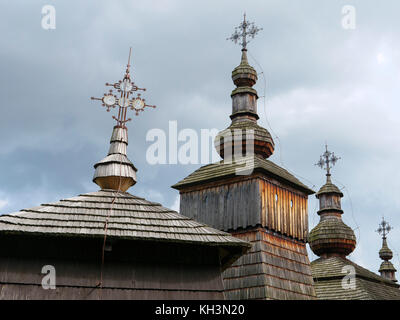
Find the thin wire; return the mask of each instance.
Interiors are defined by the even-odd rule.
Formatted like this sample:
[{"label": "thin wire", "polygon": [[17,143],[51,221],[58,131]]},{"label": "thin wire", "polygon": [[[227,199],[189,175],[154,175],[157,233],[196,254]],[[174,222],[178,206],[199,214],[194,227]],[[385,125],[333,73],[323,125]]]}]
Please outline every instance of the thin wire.
[{"label": "thin wire", "polygon": [[263,78],[263,91],[264,95],[259,98],[263,98],[264,114],[267,125],[274,137],[274,139],[276,139],[278,143],[277,143],[279,151],[279,160],[282,167],[286,170],[293,175],[310,184],[312,189],[316,187],[316,186],[312,181],[293,172],[288,169],[285,165],[283,161],[283,152],[282,143],[280,139],[276,133],[274,131],[268,119],[267,113],[266,100],[267,88],[267,84],[264,70],[263,69],[259,62],[256,60],[252,54],[248,52],[249,55],[254,61],[261,71],[258,75],[262,74]]},{"label": "thin wire", "polygon": [[[110,210],[106,218],[104,225],[104,237],[102,249],[101,269],[100,274],[100,281],[98,285],[100,288],[100,299],[102,299],[103,278],[103,274],[105,258],[105,250],[107,235],[108,225],[109,219],[112,213],[114,206],[114,204],[117,198],[117,194],[121,192],[122,176],[122,155],[120,155],[119,176],[119,184],[117,192],[114,195],[114,197],[111,203]],[[124,125],[122,128],[126,128]]]},{"label": "thin wire", "polygon": [[[308,179],[297,174],[289,170],[285,165],[283,159],[282,143],[278,135],[274,131],[268,119],[266,103],[267,85],[265,73],[261,65],[254,57],[251,53],[248,53],[252,60],[254,61],[261,71],[258,75],[262,74],[263,82],[263,96],[259,97],[263,99],[264,115],[267,125],[274,137],[278,143],[279,153],[279,157],[280,165],[291,174],[312,185],[311,189],[313,189],[317,186],[313,182]],[[312,223],[315,224],[315,218],[316,218],[314,214],[311,214]],[[314,208],[313,213],[316,212],[317,206],[317,202],[314,202]],[[317,259],[317,256],[310,250],[312,255],[314,259],[313,260]]]},{"label": "thin wire", "polygon": [[349,199],[350,206],[352,218],[357,228],[353,229],[358,231],[358,242],[362,241],[361,240],[361,230],[359,226],[355,217],[354,212],[352,201],[352,199],[348,190],[345,185],[335,178],[331,178],[342,187],[341,190],[343,190],[346,192],[347,196]]},{"label": "thin wire", "polygon": [[390,243],[388,239],[387,241],[389,245],[389,246],[394,253],[394,254],[397,258],[398,262],[398,266],[400,266],[400,256],[398,252],[394,246],[393,248],[391,241]]}]

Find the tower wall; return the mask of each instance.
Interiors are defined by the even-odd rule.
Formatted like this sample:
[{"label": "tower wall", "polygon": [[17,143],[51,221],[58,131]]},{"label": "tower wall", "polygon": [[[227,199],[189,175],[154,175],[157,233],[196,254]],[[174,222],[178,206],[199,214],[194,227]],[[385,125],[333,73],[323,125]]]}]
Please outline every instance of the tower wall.
[{"label": "tower wall", "polygon": [[271,178],[260,174],[247,177],[240,176],[200,185],[181,189],[180,213],[184,215],[212,226],[221,230],[228,231],[258,226],[266,227],[268,229],[298,240],[305,241],[308,229],[308,215],[307,202],[308,196],[302,192]]},{"label": "tower wall", "polygon": [[308,195],[292,187],[263,174],[258,173],[251,176],[238,176],[234,178],[224,179],[195,186],[181,188],[180,213],[196,220],[228,232],[243,240],[251,242],[252,246],[251,250],[239,259],[229,268],[223,274],[226,299],[314,299],[315,295],[309,259],[307,255],[306,244],[308,225],[307,203]]},{"label": "tower wall", "polygon": [[232,300],[241,299],[284,300],[306,300],[315,298],[315,293],[309,260],[307,255],[306,244],[302,242],[294,240],[263,228],[258,228],[245,232],[232,233],[234,236],[252,243],[252,250],[240,258],[229,268],[223,274],[226,299]]}]

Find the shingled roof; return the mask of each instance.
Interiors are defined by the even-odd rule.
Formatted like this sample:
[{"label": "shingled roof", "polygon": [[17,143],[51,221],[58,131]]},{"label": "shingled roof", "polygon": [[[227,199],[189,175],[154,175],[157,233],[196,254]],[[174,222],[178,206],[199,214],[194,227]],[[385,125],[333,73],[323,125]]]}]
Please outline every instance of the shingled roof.
[{"label": "shingled roof", "polygon": [[244,172],[250,170],[258,171],[266,173],[279,180],[283,180],[286,182],[299,188],[308,194],[313,194],[314,191],[301,182],[292,174],[283,168],[270,161],[257,156],[246,156],[234,161],[229,161],[223,160],[200,168],[179,182],[171,187],[179,190],[179,189],[184,186],[194,185],[199,183],[203,183],[207,181],[212,181],[219,178],[234,176],[241,172]]},{"label": "shingled roof", "polygon": [[[364,268],[345,258],[335,256],[327,258],[320,258],[311,262],[311,266],[317,298],[324,300],[400,300],[400,286],[391,281],[384,278]],[[347,288],[342,285],[342,281],[348,273],[343,267],[350,266],[354,267],[355,273],[355,289]]]},{"label": "shingled roof", "polygon": [[116,238],[120,239],[180,242],[211,246],[209,245],[224,247],[237,257],[245,252],[251,245],[226,233],[212,228],[202,223],[197,222],[174,211],[163,207],[158,203],[148,201],[143,198],[137,197],[125,192],[118,192],[114,190],[101,190],[97,192],[89,193],[28,209],[24,209],[15,213],[0,215],[0,234],[25,234],[70,237],[104,237],[104,228],[106,219],[108,218],[107,235],[108,239]]}]

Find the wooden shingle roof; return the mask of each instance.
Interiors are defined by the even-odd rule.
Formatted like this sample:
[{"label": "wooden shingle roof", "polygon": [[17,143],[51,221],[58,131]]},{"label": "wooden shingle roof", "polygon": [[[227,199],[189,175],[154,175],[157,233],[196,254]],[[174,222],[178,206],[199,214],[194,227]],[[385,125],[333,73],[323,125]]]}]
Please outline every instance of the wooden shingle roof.
[{"label": "wooden shingle roof", "polygon": [[112,190],[101,190],[97,192],[89,193],[28,209],[24,209],[15,213],[0,215],[0,234],[19,233],[27,234],[72,237],[104,237],[104,230],[105,222],[108,216],[107,237],[112,238],[138,240],[180,242],[207,245],[213,245],[236,248],[246,250],[251,245],[226,233],[212,228],[181,215],[156,203],[137,197],[125,192],[119,192]]},{"label": "wooden shingle roof", "polygon": [[[400,286],[391,281],[380,276],[362,267],[347,259],[336,256],[326,258],[320,258],[311,262],[311,266],[317,298],[325,300],[400,300]],[[342,281],[348,273],[343,267],[350,266],[354,267],[355,273],[355,289],[342,286]]]},{"label": "wooden shingle roof", "polygon": [[215,180],[216,179],[234,176],[241,172],[251,172],[251,170],[264,172],[274,177],[279,180],[282,180],[300,189],[308,194],[316,193],[300,181],[292,174],[283,168],[270,161],[257,156],[247,156],[235,161],[222,161],[207,165],[200,168],[179,182],[172,186],[174,188],[179,190],[184,186],[188,186]]}]

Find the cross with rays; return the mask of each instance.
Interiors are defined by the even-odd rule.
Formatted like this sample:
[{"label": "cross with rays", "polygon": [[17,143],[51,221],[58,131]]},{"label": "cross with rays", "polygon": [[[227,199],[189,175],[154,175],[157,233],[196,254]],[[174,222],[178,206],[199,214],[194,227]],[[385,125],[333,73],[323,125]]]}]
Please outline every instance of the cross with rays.
[{"label": "cross with rays", "polygon": [[250,39],[253,39],[257,33],[263,29],[255,26],[254,23],[249,23],[251,22],[246,21],[246,15],[244,12],[244,19],[242,23],[237,27],[236,27],[234,32],[230,38],[227,38],[227,40],[232,40],[236,45],[236,43],[241,40],[242,41],[238,43],[242,46],[242,50],[247,50],[247,45],[250,41]]},{"label": "cross with rays", "polygon": [[381,235],[382,233],[383,238],[386,238],[386,236],[393,228],[384,220],[384,216],[382,219],[382,221],[379,225],[379,227],[376,231]]},{"label": "cross with rays", "polygon": [[98,100],[102,101],[102,106],[106,107],[108,113],[111,108],[119,107],[118,117],[112,116],[113,119],[117,121],[117,125],[121,127],[125,127],[125,123],[132,120],[131,118],[126,119],[127,113],[127,109],[129,108],[134,111],[136,115],[143,111],[147,107],[155,108],[157,106],[147,105],[144,98],[143,100],[140,93],[138,93],[133,97],[129,97],[137,91],[146,91],[146,89],[137,87],[134,83],[130,78],[130,68],[131,48],[130,48],[127,67],[123,80],[119,80],[119,81],[113,84],[106,83],[105,85],[113,88],[118,92],[119,97],[113,93],[113,89],[111,89],[101,98],[90,97],[93,100]]},{"label": "cross with rays", "polygon": [[339,159],[342,159],[340,157],[336,157],[333,152],[328,151],[328,147],[326,143],[326,151],[320,156],[320,160],[314,165],[316,165],[327,171],[327,176],[330,176],[330,170],[336,163]]}]

